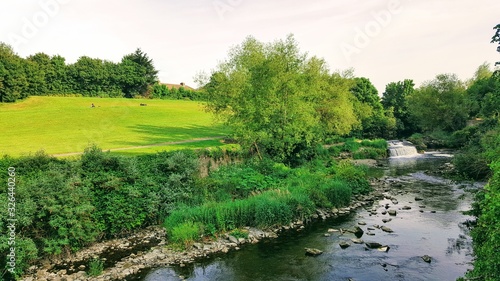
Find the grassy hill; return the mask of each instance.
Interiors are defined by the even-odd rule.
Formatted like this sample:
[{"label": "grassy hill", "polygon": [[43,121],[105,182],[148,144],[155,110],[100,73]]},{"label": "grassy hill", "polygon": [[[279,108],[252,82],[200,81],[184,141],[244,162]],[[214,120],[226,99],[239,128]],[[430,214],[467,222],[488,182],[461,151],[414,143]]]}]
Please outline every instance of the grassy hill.
[{"label": "grassy hill", "polygon": [[[104,98],[60,97],[31,97],[21,102],[10,104],[0,104],[0,155],[20,156],[42,150],[49,154],[59,154],[81,152],[91,144],[96,144],[104,150],[167,143],[149,148],[142,147],[137,150],[119,150],[120,154],[135,153],[144,153],[168,149],[185,147],[192,148],[218,145],[219,141],[209,140],[170,145],[169,143],[211,137],[224,136],[227,132],[221,124],[216,124],[211,114],[204,112],[201,102],[170,100],[141,100]],[[148,106],[139,106],[145,102]]]}]

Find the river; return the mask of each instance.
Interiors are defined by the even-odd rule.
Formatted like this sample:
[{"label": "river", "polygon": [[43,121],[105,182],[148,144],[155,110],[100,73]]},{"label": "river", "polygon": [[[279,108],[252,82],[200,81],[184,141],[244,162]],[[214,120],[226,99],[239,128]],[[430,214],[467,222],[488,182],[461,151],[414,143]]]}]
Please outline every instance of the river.
[{"label": "river", "polygon": [[[470,208],[472,195],[465,188],[475,188],[464,183],[455,184],[448,180],[425,173],[436,169],[443,164],[450,161],[450,154],[428,153],[414,157],[397,157],[386,160],[384,168],[374,172],[384,175],[385,181],[392,182],[390,193],[393,199],[397,199],[397,205],[387,198],[373,204],[377,209],[377,215],[371,215],[368,210],[361,208],[347,216],[308,224],[302,231],[292,230],[281,233],[278,239],[268,239],[252,245],[245,245],[239,250],[201,260],[184,267],[177,266],[153,269],[143,273],[134,280],[154,281],[161,280],[232,280],[236,281],[273,280],[354,280],[358,281],[391,280],[434,280],[438,281],[455,280],[466,272],[470,267],[472,249],[466,222],[473,219],[461,213]],[[366,232],[361,238],[365,241],[374,241],[390,247],[387,252],[366,248],[365,244],[354,244],[349,240],[355,236],[349,233],[333,232],[329,236],[325,236],[329,229],[347,229],[356,226],[360,222],[367,224],[359,226]],[[321,249],[324,253],[315,257],[305,256],[304,247]],[[397,216],[381,215],[387,203],[390,209],[397,210]],[[391,228],[394,232],[388,233],[372,226],[383,225]],[[345,249],[340,249],[339,241],[349,241],[352,245]],[[425,255],[431,256],[431,263],[426,262],[421,258]],[[374,236],[367,235],[368,227],[373,228],[372,232]],[[392,218],[391,222],[383,223],[382,218]],[[412,207],[408,210],[402,210],[403,206]],[[422,201],[415,201],[416,197],[421,197]]]}]

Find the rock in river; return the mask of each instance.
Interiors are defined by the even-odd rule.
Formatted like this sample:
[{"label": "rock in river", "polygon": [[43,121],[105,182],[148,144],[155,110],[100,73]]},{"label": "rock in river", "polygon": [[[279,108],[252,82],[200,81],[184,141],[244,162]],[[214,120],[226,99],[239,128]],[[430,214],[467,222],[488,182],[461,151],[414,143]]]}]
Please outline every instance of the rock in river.
[{"label": "rock in river", "polygon": [[430,256],[426,255],[423,255],[425,256],[422,256],[422,258],[425,262],[430,263],[431,263],[432,259]]},{"label": "rock in river", "polygon": [[357,238],[352,238],[351,241],[356,244],[362,244],[365,242],[361,239]]},{"label": "rock in river", "polygon": [[320,250],[315,248],[305,248],[306,254],[306,255],[311,256],[317,256],[323,253],[324,252]]},{"label": "rock in river", "polygon": [[378,248],[382,246],[383,245],[377,242],[365,242],[366,246],[369,248],[373,249]]},{"label": "rock in river", "polygon": [[388,210],[388,214],[392,216],[396,216],[397,215],[397,211],[393,209],[389,209],[391,210]]},{"label": "rock in river", "polygon": [[345,241],[341,241],[340,243],[339,241],[339,246],[343,249],[348,248],[350,245],[351,244]]},{"label": "rock in river", "polygon": [[385,232],[391,233],[394,231],[390,228],[385,226],[382,226],[381,229],[382,230]]}]

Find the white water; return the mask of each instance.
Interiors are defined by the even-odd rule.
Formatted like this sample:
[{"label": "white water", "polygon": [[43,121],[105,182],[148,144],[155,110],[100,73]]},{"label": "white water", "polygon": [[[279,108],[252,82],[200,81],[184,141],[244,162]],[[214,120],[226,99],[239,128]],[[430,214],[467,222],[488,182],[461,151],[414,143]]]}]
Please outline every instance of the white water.
[{"label": "white water", "polygon": [[413,144],[407,141],[391,140],[393,141],[388,141],[390,156],[391,157],[408,157],[415,156],[419,155],[415,147]]}]

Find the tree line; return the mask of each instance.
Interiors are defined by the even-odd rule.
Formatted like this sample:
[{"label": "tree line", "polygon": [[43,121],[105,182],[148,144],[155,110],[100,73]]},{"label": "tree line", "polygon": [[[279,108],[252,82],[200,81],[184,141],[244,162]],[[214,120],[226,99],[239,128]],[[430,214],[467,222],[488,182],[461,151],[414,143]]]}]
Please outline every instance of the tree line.
[{"label": "tree line", "polygon": [[19,57],[10,46],[0,42],[0,102],[14,102],[30,96],[51,95],[71,95],[95,97],[123,97],[127,98],[140,97],[148,98],[201,99],[200,95],[195,91],[182,88],[178,89],[170,89],[158,82],[157,71],[151,58],[140,49],[123,57],[119,63],[86,56],[82,56],[73,64],[66,63],[66,59],[59,55],[50,56],[44,53],[37,53],[24,58]]},{"label": "tree line", "polygon": [[220,64],[211,74],[199,77],[207,93],[208,109],[233,128],[234,136],[242,145],[258,154],[266,154],[278,160],[302,158],[308,158],[308,149],[335,136],[351,136],[363,138],[406,138],[416,134],[433,135],[452,143],[452,134],[464,128],[468,120],[475,117],[488,118],[498,117],[500,108],[500,77],[491,70],[488,64],[481,65],[472,79],[464,82],[454,74],[441,74],[417,88],[411,79],[389,83],[380,97],[377,90],[367,77],[354,77],[353,71],[331,72],[322,58],[308,57],[306,53],[301,52],[294,38],[291,34],[286,39],[268,43],[260,42],[251,36],[230,51],[228,59]]}]

